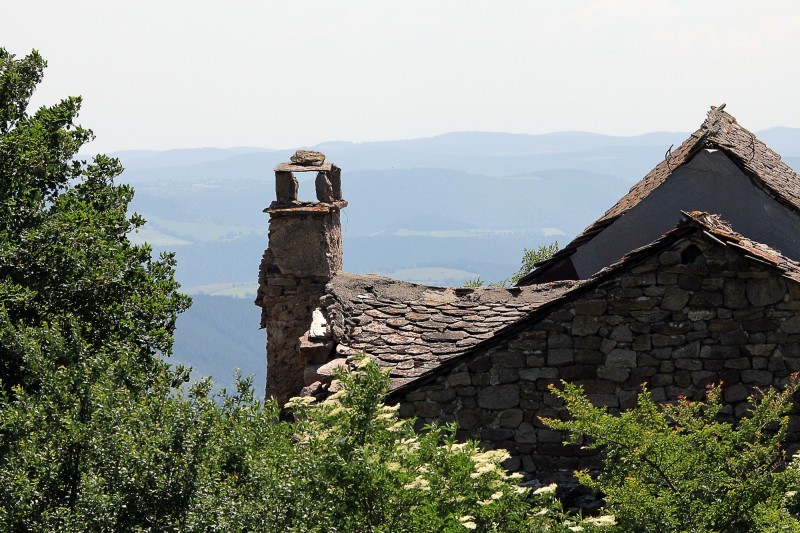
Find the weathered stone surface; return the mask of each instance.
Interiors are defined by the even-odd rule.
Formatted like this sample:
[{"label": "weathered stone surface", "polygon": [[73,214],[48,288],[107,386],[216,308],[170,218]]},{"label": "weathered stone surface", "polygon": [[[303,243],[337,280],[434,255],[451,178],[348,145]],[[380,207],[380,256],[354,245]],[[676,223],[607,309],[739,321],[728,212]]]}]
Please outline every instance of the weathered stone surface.
[{"label": "weathered stone surface", "polygon": [[600,324],[598,320],[595,316],[585,315],[577,315],[573,321],[572,330],[572,335],[582,336],[593,335],[598,331]]},{"label": "weathered stone surface", "polygon": [[317,151],[301,150],[297,150],[290,158],[291,162],[297,165],[306,166],[318,166],[323,164],[325,160],[325,155],[322,153]]},{"label": "weathered stone surface", "polygon": [[697,321],[708,320],[712,319],[716,317],[716,311],[711,309],[698,309],[696,310],[690,310],[687,316],[689,320],[694,322]]},{"label": "weathered stone surface", "polygon": [[478,392],[478,405],[483,408],[490,409],[506,409],[515,407],[519,405],[520,395],[520,390],[518,385],[497,385],[495,386],[489,386],[484,388]]},{"label": "weathered stone surface", "polygon": [[550,349],[547,353],[547,361],[549,365],[556,366],[560,366],[573,363],[574,361],[574,350],[567,348],[560,348],[558,349]]},{"label": "weathered stone surface", "polygon": [[764,370],[743,370],[741,373],[741,378],[743,383],[752,384],[763,386],[771,385],[773,381],[773,375],[771,372]]},{"label": "weathered stone surface", "polygon": [[423,333],[420,338],[424,341],[433,342],[452,342],[464,339],[467,335],[466,333],[457,331],[450,331],[446,332],[439,332]]},{"label": "weathered stone surface", "polygon": [[649,351],[652,347],[651,339],[650,335],[637,335],[634,339],[632,348],[638,352],[644,352]]},{"label": "weathered stone surface", "polygon": [[553,332],[548,335],[547,346],[549,349],[558,348],[571,348],[573,345],[573,339],[571,335],[560,333]]},{"label": "weathered stone surface", "polygon": [[674,362],[675,368],[687,370],[699,370],[703,369],[703,361],[696,359],[676,359]]},{"label": "weathered stone surface", "polygon": [[660,254],[659,259],[659,264],[666,266],[678,265],[681,261],[681,256],[680,252],[669,250],[671,251],[666,251]]},{"label": "weathered stone surface", "polygon": [[304,335],[300,340],[299,345],[299,354],[308,364],[323,364],[334,351],[334,343],[332,340],[316,341],[309,340],[308,336]]},{"label": "weathered stone surface", "polygon": [[510,351],[494,352],[491,356],[492,366],[500,368],[523,368],[525,365],[525,357],[523,353]]},{"label": "weathered stone surface", "polygon": [[528,368],[519,370],[519,375],[520,379],[534,382],[540,379],[554,379],[559,377],[559,370],[556,368]]},{"label": "weathered stone surface", "polygon": [[673,311],[679,311],[683,309],[689,301],[690,293],[677,287],[672,286],[667,288],[662,298],[661,307],[663,309]]},{"label": "weathered stone surface", "polygon": [[614,349],[606,358],[605,367],[618,367],[633,368],[636,366],[637,354],[634,350]]},{"label": "weathered stone surface", "polygon": [[748,280],[746,287],[746,294],[750,303],[755,306],[762,306],[774,304],[782,300],[786,292],[786,286],[778,277],[771,277],[764,279],[754,279]]},{"label": "weathered stone surface", "polygon": [[724,401],[728,402],[733,403],[745,400],[752,392],[749,388],[744,385],[740,383],[738,383],[730,387],[725,388],[723,393],[723,397]]},{"label": "weathered stone surface", "polygon": [[576,302],[574,306],[576,316],[577,315],[584,315],[599,316],[604,314],[607,308],[607,302],[604,298],[603,300],[585,300]]},{"label": "weathered stone surface", "polygon": [[315,180],[315,189],[317,200],[324,203],[331,203],[335,200],[334,195],[333,186],[326,172],[319,172]]},{"label": "weathered stone surface", "polygon": [[468,386],[471,384],[471,380],[469,372],[458,372],[449,374],[447,379],[448,383],[451,387],[457,387]]},{"label": "weathered stone surface", "polygon": [[602,366],[597,369],[598,377],[616,382],[624,382],[629,378],[631,370],[625,367],[608,367]]},{"label": "weathered stone surface", "polygon": [[632,332],[628,326],[624,325],[619,325],[611,332],[610,339],[620,342],[632,342],[633,338]]},{"label": "weathered stone surface", "polygon": [[330,361],[321,366],[317,369],[317,373],[323,376],[333,376],[337,369],[347,369],[347,358],[338,358]]},{"label": "weathered stone surface", "polygon": [[297,178],[290,172],[276,172],[275,175],[276,197],[278,203],[283,204],[291,204],[298,200],[297,196],[299,185]]},{"label": "weathered stone surface", "polygon": [[788,334],[800,334],[800,315],[796,315],[788,318],[782,321],[780,327],[782,331]]},{"label": "weathered stone surface", "polygon": [[522,423],[518,428],[515,433],[514,439],[520,443],[537,443],[537,432],[535,428],[529,423]]},{"label": "weathered stone surface", "polygon": [[678,348],[674,349],[672,355],[674,359],[689,358],[695,358],[699,356],[701,351],[700,342],[692,342],[691,344],[685,345]]}]

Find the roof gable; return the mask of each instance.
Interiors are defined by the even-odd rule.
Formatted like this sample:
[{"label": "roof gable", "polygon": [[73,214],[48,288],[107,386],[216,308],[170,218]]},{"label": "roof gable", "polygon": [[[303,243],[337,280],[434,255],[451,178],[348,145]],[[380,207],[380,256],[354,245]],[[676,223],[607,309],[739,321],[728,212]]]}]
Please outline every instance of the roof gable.
[{"label": "roof gable", "polygon": [[668,151],[665,158],[600,218],[589,226],[571,242],[550,259],[539,264],[537,270],[520,280],[519,285],[532,284],[546,278],[547,273],[570,257],[577,249],[603,231],[616,220],[638,204],[666,181],[679,168],[691,160],[698,151],[704,148],[720,149],[748,176],[755,185],[794,212],[800,213],[800,176],[781,160],[780,156],[760,141],[750,132],[738,124],[735,118],[724,111],[724,104],[718,108],[712,107],[703,125],[676,149]]}]

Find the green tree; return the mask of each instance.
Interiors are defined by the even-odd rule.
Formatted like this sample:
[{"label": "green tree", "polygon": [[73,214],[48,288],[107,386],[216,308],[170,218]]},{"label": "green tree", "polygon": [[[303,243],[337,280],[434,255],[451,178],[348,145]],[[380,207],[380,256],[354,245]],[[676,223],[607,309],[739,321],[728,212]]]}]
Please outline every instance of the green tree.
[{"label": "green tree", "polygon": [[769,389],[752,396],[750,414],[736,425],[718,420],[722,406],[720,385],[709,387],[706,402],[695,402],[682,398],[677,403],[658,406],[645,388],[640,394],[637,407],[615,416],[592,404],[580,387],[569,384],[551,391],[564,401],[571,420],[544,420],[549,427],[569,432],[569,442],[590,449],[603,449],[603,468],[594,478],[586,471],[576,473],[580,482],[603,493],[609,510],[615,514],[624,530],[639,531],[800,531],[796,492],[800,486],[800,466],[795,460],[787,464],[780,444],[786,434],[788,418],[783,416],[789,409],[800,382],[795,376],[783,391]]},{"label": "green tree", "polygon": [[547,245],[539,246],[535,249],[524,248],[520,269],[508,280],[512,284],[516,284],[521,279],[535,270],[535,265],[552,257],[559,250],[559,243],[555,241]]},{"label": "green tree", "polygon": [[[134,192],[130,186],[113,184],[122,169],[118,160],[97,155],[91,164],[77,159],[78,150],[93,137],[92,132],[74,123],[82,101],[75,96],[28,114],[29,101],[42,76],[46,63],[36,51],[18,60],[4,49],[0,49],[0,303],[12,327],[39,326],[67,316],[77,320],[62,322],[62,327],[77,327],[83,340],[96,349],[121,341],[137,353],[136,364],[130,369],[129,384],[153,371],[159,354],[170,354],[176,315],[189,306],[189,299],[177,292],[178,286],[174,279],[174,259],[169,253],[153,260],[150,247],[131,245],[126,236],[145,222],[138,214],[129,218],[126,210]],[[24,362],[5,346],[0,346],[0,376],[7,389],[18,383],[30,384]],[[75,363],[64,358],[64,365]]]},{"label": "green tree", "polygon": [[[547,245],[539,246],[535,249],[524,248],[521,267],[514,275],[500,282],[490,284],[490,286],[504,286],[510,284],[516,284],[517,282],[535,269],[537,263],[544,261],[550,258],[558,251],[559,243],[556,241]],[[484,286],[485,282],[479,277],[466,280],[463,285],[464,287],[475,288]]]},{"label": "green tree", "polygon": [[[132,400],[146,397],[136,392],[150,390],[160,382],[184,380],[185,372],[171,371],[161,357],[170,353],[177,314],[189,305],[190,299],[178,293],[171,254],[152,259],[150,247],[131,245],[126,236],[144,223],[140,216],[127,216],[127,208],[134,191],[129,186],[113,184],[122,169],[117,160],[98,155],[90,164],[77,158],[78,150],[92,138],[92,132],[75,124],[81,99],[73,97],[28,113],[30,98],[42,78],[45,62],[36,51],[19,60],[0,48],[0,422],[0,485],[0,512],[7,530],[54,529],[66,526],[85,500],[98,450],[96,439],[115,433],[116,425],[102,425],[107,413],[118,407],[120,394]],[[29,516],[40,516],[48,526],[37,527],[26,521]],[[104,467],[119,467],[118,456],[108,454]]]}]

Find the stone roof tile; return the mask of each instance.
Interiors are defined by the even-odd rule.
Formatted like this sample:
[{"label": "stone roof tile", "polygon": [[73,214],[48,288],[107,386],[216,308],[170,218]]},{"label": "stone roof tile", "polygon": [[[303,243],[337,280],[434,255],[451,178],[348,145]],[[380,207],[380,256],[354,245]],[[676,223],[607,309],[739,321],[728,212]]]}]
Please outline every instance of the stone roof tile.
[{"label": "stone roof tile", "polygon": [[558,298],[577,283],[573,281],[556,282],[521,288],[511,287],[451,288],[429,287],[372,275],[363,275],[341,272],[336,274],[326,288],[325,311],[330,320],[341,321],[339,325],[344,333],[334,340],[340,345],[339,352],[352,354],[364,351],[385,367],[390,368],[393,387],[397,387],[439,366],[444,362],[458,356],[505,327],[521,319],[544,303]]}]

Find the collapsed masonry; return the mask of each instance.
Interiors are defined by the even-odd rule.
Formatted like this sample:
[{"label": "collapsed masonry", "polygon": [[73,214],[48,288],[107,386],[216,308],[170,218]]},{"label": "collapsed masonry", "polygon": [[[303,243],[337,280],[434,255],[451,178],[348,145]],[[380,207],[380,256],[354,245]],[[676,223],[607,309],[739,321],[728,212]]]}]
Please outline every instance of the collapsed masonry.
[{"label": "collapsed masonry", "polygon": [[[740,184],[744,178],[769,200],[742,198],[742,208],[768,210],[753,227],[771,239],[800,239],[799,201],[800,177],[729,115],[713,108],[708,119],[668,168],[676,180],[659,170],[632,188],[638,195],[592,227],[613,233],[620,224],[619,238],[631,238],[625,217],[630,215],[643,235],[658,231],[656,237],[625,253],[585,279],[566,279],[515,287],[463,288],[426,287],[380,277],[341,273],[341,233],[338,215],[343,205],[339,168],[315,166],[279,165],[276,169],[278,200],[270,206],[270,243],[262,262],[258,300],[268,335],[268,393],[283,402],[291,395],[306,394],[322,397],[334,389],[333,370],[363,350],[390,372],[393,390],[389,400],[399,403],[403,416],[458,422],[460,437],[480,439],[487,448],[503,447],[512,453],[506,467],[546,481],[569,481],[575,468],[593,467],[597,457],[575,447],[562,446],[564,435],[547,429],[538,419],[566,415],[547,387],[564,379],[582,385],[592,401],[616,410],[632,406],[644,382],[658,401],[672,401],[681,396],[700,399],[709,383],[724,381],[725,417],[743,417],[748,407],[746,399],[756,386],[781,386],[800,366],[800,263],[769,246],[746,238],[716,216],[693,209],[692,191],[706,191],[704,180]],[[661,214],[651,228],[636,205],[657,197],[665,184],[689,192],[665,196],[672,201],[680,197],[687,207],[665,231]],[[315,203],[297,202],[291,171],[317,170],[336,192]],[[793,452],[800,443],[800,413],[791,413],[787,444]],[[571,256],[567,253],[553,261],[547,275],[556,274]],[[761,219],[791,225],[768,233]],[[735,153],[745,142],[754,147],[746,159]],[[572,245],[573,251],[600,233],[595,231]],[[800,243],[787,241],[791,251]]]}]

